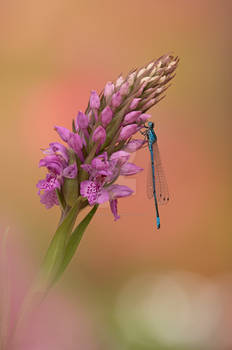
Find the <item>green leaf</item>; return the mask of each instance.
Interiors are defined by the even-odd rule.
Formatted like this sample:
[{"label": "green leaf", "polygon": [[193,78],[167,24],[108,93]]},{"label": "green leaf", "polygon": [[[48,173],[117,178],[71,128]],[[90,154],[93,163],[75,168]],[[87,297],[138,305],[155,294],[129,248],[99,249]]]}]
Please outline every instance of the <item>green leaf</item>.
[{"label": "green leaf", "polygon": [[75,253],[77,248],[86,229],[94,215],[98,207],[97,203],[91,210],[75,229],[69,238],[65,251],[65,252],[62,264],[61,264],[59,272],[57,273],[56,280],[60,277],[70,262]]},{"label": "green leaf", "polygon": [[79,198],[74,205],[70,210],[67,215],[59,226],[54,235],[48,249],[42,264],[42,271],[41,269],[43,279],[45,278],[48,287],[50,286],[60,268],[62,262],[64,258],[66,243],[69,236],[74,226],[77,215],[80,210],[81,198]]},{"label": "green leaf", "polygon": [[61,191],[57,188],[55,189],[56,193],[60,206],[63,211],[65,210],[66,206],[65,200]]}]

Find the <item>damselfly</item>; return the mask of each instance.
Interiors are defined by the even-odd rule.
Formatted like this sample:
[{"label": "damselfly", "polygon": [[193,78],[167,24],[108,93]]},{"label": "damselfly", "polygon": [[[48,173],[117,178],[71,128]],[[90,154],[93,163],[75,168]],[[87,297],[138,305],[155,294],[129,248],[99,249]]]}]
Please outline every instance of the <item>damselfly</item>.
[{"label": "damselfly", "polygon": [[144,125],[145,131],[140,132],[146,137],[151,159],[150,168],[148,172],[147,193],[149,199],[154,197],[156,214],[156,221],[157,229],[161,228],[160,227],[160,220],[158,204],[159,205],[167,204],[169,201],[169,197],[168,188],[165,176],[163,170],[160,157],[156,134],[154,130],[154,122],[148,122],[148,126]]}]

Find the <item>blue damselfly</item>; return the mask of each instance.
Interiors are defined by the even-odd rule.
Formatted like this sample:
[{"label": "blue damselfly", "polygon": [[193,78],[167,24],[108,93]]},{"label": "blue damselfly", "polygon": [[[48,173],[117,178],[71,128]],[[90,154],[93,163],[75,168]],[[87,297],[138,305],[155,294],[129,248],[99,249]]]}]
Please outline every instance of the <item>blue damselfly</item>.
[{"label": "blue damselfly", "polygon": [[156,134],[154,130],[154,123],[149,121],[147,125],[148,126],[144,125],[145,131],[140,132],[146,137],[151,159],[150,164],[150,169],[148,170],[147,193],[149,199],[154,197],[156,214],[156,221],[157,229],[161,228],[160,227],[159,205],[167,204],[169,201],[169,197],[168,188],[165,176],[163,170],[160,157]]}]

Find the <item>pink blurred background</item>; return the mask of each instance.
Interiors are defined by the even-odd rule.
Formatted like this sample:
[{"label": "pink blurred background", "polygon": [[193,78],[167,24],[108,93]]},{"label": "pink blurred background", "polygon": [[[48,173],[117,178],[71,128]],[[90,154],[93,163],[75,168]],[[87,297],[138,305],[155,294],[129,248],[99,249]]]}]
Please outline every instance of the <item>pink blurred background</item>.
[{"label": "pink blurred background", "polygon": [[[171,51],[181,59],[176,76],[166,98],[151,110],[152,118],[156,123],[160,149],[172,199],[169,205],[160,209],[162,229],[156,232],[153,205],[146,197],[145,187],[148,156],[145,149],[138,152],[134,161],[145,169],[130,184],[136,188],[136,195],[119,201],[120,221],[114,222],[108,208],[100,209],[84,236],[76,256],[62,280],[44,306],[44,315],[57,314],[62,329],[67,329],[58,345],[55,341],[53,321],[48,322],[48,331],[41,336],[41,326],[36,329],[29,349],[147,349],[211,349],[232,349],[232,338],[229,331],[232,318],[231,301],[232,276],[231,201],[231,123],[229,102],[231,65],[231,26],[232,4],[230,0],[192,1],[177,0],[157,1],[153,0],[137,1],[44,0],[37,2],[27,0],[15,1],[0,1],[0,52],[1,143],[2,154],[0,229],[2,234],[6,227],[10,226],[8,247],[11,263],[16,265],[16,275],[33,275],[28,268],[36,271],[56,227],[59,214],[58,209],[47,210],[40,204],[35,185],[45,172],[37,167],[42,148],[58,138],[53,128],[54,124],[69,127],[78,110],[85,108],[92,88],[100,92],[107,81],[116,79],[119,74],[144,65],[153,59]],[[86,328],[86,343],[73,335],[80,332],[79,322]],[[11,246],[17,245],[17,250],[24,262],[17,265]],[[23,278],[17,280],[13,293],[21,293]],[[65,307],[54,307],[54,300],[64,299]],[[203,319],[200,332],[196,332],[196,324]],[[211,315],[212,322],[204,315]],[[70,322],[73,330],[70,336]],[[4,290],[4,277],[1,283]]]}]

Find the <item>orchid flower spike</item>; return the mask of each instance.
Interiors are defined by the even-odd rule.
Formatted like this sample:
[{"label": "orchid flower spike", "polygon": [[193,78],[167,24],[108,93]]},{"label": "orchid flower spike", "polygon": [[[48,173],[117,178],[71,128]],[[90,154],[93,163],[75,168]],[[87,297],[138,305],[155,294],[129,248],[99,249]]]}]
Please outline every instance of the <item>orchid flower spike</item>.
[{"label": "orchid flower spike", "polygon": [[45,179],[39,181],[37,185],[42,203],[48,208],[59,204],[63,213],[79,198],[87,205],[93,206],[108,201],[115,219],[120,218],[117,211],[118,205],[118,199],[132,195],[132,190],[115,182],[120,175],[132,176],[143,169],[129,162],[130,153],[140,149],[145,141],[132,138],[151,116],[145,112],[162,99],[164,91],[168,88],[168,83],[174,77],[174,73],[179,61],[177,57],[167,54],[139,69],[132,72],[125,79],[121,76],[114,82],[107,82],[100,95],[93,89],[85,113],[79,111],[74,122],[75,130],[71,131],[63,127],[56,126],[55,129],[65,144],[51,143],[49,148],[44,151],[45,157],[40,162],[40,166],[46,167],[48,172]]}]

